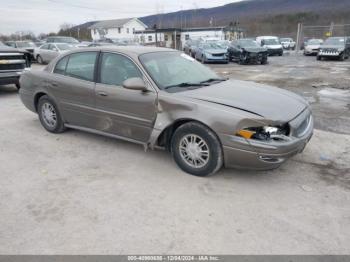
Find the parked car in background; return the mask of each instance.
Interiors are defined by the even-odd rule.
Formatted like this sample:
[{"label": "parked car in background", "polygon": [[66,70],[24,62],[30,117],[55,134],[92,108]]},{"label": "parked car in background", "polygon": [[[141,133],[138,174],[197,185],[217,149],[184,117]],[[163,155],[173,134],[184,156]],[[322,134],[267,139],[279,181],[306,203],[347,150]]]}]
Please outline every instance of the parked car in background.
[{"label": "parked car in background", "polygon": [[31,54],[31,59],[34,60],[34,54],[33,56],[35,46],[34,42],[30,41],[8,41],[4,43],[9,46],[14,48],[23,49],[27,51]]},{"label": "parked car in background", "polygon": [[317,55],[317,60],[321,60],[324,58],[334,58],[338,59],[342,61],[349,58],[350,54],[350,38],[348,37],[330,37],[322,44],[319,51]]},{"label": "parked car in background", "polygon": [[229,61],[228,55],[227,53],[227,49],[219,45],[215,42],[201,42],[196,50],[195,59],[199,60],[203,63],[214,62],[219,62],[228,63]]},{"label": "parked car in background", "polygon": [[291,38],[280,38],[280,43],[281,43],[283,48],[287,50],[294,50],[296,45],[296,42]]},{"label": "parked car in background", "polygon": [[31,64],[30,53],[24,50],[10,47],[0,42],[0,85],[11,84],[15,84],[18,90],[20,87],[19,80],[20,76],[24,71],[29,69]]},{"label": "parked car in background", "polygon": [[256,41],[249,39],[239,39],[241,40],[236,40],[232,42],[228,49],[228,52],[229,60],[238,62],[239,64],[258,63],[263,64],[267,64],[268,60],[268,52],[266,48],[259,45],[258,45]]},{"label": "parked car in background", "polygon": [[43,71],[29,71],[21,77],[20,99],[28,109],[38,114],[42,126],[48,131],[54,133],[61,133],[67,128],[79,129],[140,144],[147,148],[163,148],[169,151],[180,168],[187,173],[198,176],[205,176],[215,173],[223,166],[262,170],[276,168],[296,154],[301,153],[313,134],[313,119],[310,107],[305,99],[291,92],[278,88],[251,82],[223,79],[210,69],[183,53],[165,48],[125,47],[100,47],[75,50],[61,56],[54,61]]},{"label": "parked car in background", "polygon": [[115,44],[108,42],[93,42],[89,44],[88,47],[92,47],[103,46],[115,46]]},{"label": "parked car in background", "polygon": [[310,39],[305,43],[304,50],[303,54],[306,55],[317,55],[322,44],[323,44],[323,40],[321,39]]},{"label": "parked car in background", "polygon": [[283,54],[283,48],[280,42],[278,37],[272,36],[260,36],[256,38],[256,42],[261,46],[265,48],[267,48],[269,56],[270,55],[277,55],[282,56]]},{"label": "parked car in background", "polygon": [[35,48],[34,53],[35,58],[39,64],[43,64],[48,63],[59,55],[65,52],[73,49],[76,48],[75,46],[63,43],[51,43],[49,44],[47,43],[38,48]]},{"label": "parked car in background", "polygon": [[194,58],[195,56],[196,50],[200,42],[200,40],[194,40],[190,39],[186,41],[183,48],[183,51],[190,56]]},{"label": "parked car in background", "polygon": [[72,37],[60,36],[51,36],[53,37],[49,37],[46,39],[46,43],[65,43],[71,45],[78,45],[81,43],[78,40]]}]

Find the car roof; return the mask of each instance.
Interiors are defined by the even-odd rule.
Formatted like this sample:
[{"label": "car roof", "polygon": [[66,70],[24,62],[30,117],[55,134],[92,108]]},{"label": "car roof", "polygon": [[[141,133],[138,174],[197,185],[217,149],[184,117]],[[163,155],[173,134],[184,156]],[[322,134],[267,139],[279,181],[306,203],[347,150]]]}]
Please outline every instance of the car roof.
[{"label": "car roof", "polygon": [[116,52],[120,52],[128,54],[139,55],[148,53],[161,52],[174,52],[178,51],[173,49],[167,48],[156,47],[138,46],[116,46],[110,45],[112,46],[101,46],[84,48],[74,49],[76,50],[70,52],[75,53],[73,52],[91,51],[105,51]]}]

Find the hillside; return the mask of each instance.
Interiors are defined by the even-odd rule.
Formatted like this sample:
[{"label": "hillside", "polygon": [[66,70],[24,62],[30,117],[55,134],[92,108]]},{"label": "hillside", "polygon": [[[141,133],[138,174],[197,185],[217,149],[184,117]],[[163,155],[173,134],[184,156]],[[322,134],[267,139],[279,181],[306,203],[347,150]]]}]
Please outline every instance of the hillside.
[{"label": "hillside", "polygon": [[232,21],[238,21],[241,27],[247,29],[247,35],[275,33],[273,34],[284,34],[291,35],[295,33],[298,21],[310,24],[316,24],[327,25],[332,22],[341,23],[350,23],[350,19],[349,15],[350,9],[350,0],[276,0],[245,0],[245,1],[233,3],[222,6],[212,8],[180,11],[171,13],[153,15],[139,18],[150,27],[157,23],[157,26],[162,28],[169,27],[190,27],[209,26],[211,17],[213,20],[213,26],[227,25]]}]

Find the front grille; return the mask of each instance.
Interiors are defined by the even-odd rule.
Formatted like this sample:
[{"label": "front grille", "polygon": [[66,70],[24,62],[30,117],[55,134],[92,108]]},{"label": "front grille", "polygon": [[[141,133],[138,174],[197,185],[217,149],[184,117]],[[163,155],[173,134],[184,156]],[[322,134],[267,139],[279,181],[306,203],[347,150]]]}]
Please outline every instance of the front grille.
[{"label": "front grille", "polygon": [[16,70],[23,69],[25,68],[25,64],[0,64],[0,70]]},{"label": "front grille", "polygon": [[12,70],[20,70],[24,69],[27,65],[27,60],[26,55],[22,53],[12,52],[4,52],[0,53],[0,69],[1,71]]},{"label": "front grille", "polygon": [[225,56],[223,55],[226,53],[221,53],[219,54],[212,54],[212,56],[217,57]]}]

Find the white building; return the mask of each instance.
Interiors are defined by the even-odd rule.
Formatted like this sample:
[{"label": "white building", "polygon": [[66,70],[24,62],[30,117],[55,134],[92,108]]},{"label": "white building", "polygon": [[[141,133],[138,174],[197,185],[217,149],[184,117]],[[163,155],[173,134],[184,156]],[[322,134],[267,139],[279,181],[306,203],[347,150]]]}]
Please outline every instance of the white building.
[{"label": "white building", "polygon": [[100,40],[105,38],[123,40],[133,40],[135,35],[133,34],[137,31],[142,31],[147,29],[147,26],[143,22],[136,18],[125,18],[127,19],[122,19],[106,20],[98,22],[89,27],[91,31],[91,36],[94,41]]},{"label": "white building", "polygon": [[[177,49],[182,49],[183,44],[189,39],[212,38],[223,40],[225,39],[225,32],[224,27],[208,27],[204,28],[171,28],[157,29],[157,32],[153,29],[149,29],[145,30],[135,31],[135,38],[140,44],[149,45],[155,45],[157,40],[157,45],[159,46]],[[176,37],[176,42],[174,41]]]}]

